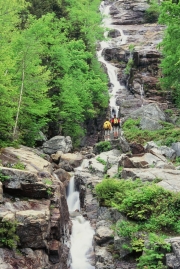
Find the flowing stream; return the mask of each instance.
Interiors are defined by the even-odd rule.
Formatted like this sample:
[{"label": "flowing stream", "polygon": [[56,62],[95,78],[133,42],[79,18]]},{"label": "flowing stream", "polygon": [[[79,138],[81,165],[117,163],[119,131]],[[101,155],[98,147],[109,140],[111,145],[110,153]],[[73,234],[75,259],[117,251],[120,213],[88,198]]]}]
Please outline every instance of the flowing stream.
[{"label": "flowing stream", "polygon": [[[104,41],[100,42],[100,49],[97,53],[98,60],[106,66],[110,82],[112,86],[110,90],[110,103],[111,117],[112,115],[112,118],[115,113],[117,117],[121,116],[119,114],[119,106],[116,105],[116,96],[119,90],[123,90],[126,88],[123,86],[121,86],[118,80],[117,76],[118,68],[117,68],[110,63],[105,60],[103,56],[103,51],[105,48],[109,48],[113,47],[113,43],[110,39],[108,40],[108,32],[107,30],[104,34],[105,38],[107,41]],[[123,33],[123,32],[119,27],[118,25],[112,25],[113,21],[110,15],[109,14],[111,5],[106,5],[105,6],[104,1],[102,1],[99,9],[103,17],[102,24],[102,26],[110,30],[110,29],[117,30],[119,31],[121,35],[115,40],[116,46],[119,46],[126,43],[126,37]]]},{"label": "flowing stream", "polygon": [[85,218],[77,212],[77,215],[72,213],[74,212],[75,214],[75,210],[80,211],[79,191],[75,191],[74,176],[73,176],[70,181],[67,191],[67,201],[68,207],[70,214],[71,217],[72,215],[72,219],[73,227],[72,225],[71,244],[71,248],[70,250],[72,262],[71,263],[70,269],[94,269],[95,267],[91,265],[90,260],[91,262],[91,257],[93,253],[93,248],[92,243],[94,232],[94,231],[89,222],[89,221],[85,220]]},{"label": "flowing stream", "polygon": [[[90,224],[80,213],[81,209],[80,210],[79,192],[75,190],[74,175],[70,181],[67,191],[67,201],[68,207],[72,221],[73,225],[72,229],[71,242],[71,247],[70,251],[71,255],[71,264],[70,269],[96,269],[91,263],[93,254],[93,247],[92,243],[93,239],[94,231]],[[110,90],[111,97],[110,98],[110,108],[112,118],[115,113],[118,118],[119,116],[119,106],[116,105],[116,96],[118,91],[124,89],[124,86],[121,86],[117,78],[117,73],[118,69],[114,66],[105,60],[103,56],[103,49],[107,48],[112,47],[112,42],[110,40],[100,42],[100,49],[97,53],[98,60],[106,66],[110,82],[112,86]],[[121,35],[116,41],[116,45],[120,45],[126,43],[126,38],[124,35],[122,30],[116,25],[112,25],[112,20],[109,15],[110,5],[105,5],[103,0],[99,8],[103,18],[103,27],[110,29],[115,29],[119,31]],[[107,39],[108,31],[104,35]]]}]

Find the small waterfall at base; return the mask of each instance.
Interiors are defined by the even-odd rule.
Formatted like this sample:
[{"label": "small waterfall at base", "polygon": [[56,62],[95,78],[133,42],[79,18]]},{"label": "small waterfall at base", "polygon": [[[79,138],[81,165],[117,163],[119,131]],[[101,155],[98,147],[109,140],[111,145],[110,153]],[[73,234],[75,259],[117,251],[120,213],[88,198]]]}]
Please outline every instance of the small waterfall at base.
[{"label": "small waterfall at base", "polygon": [[[75,190],[75,186],[74,177],[73,175],[68,186],[67,191],[67,201],[68,207],[70,214],[73,218],[72,219],[73,227],[72,225],[71,243],[71,247],[70,251],[71,257],[72,263],[71,261],[70,269],[95,269],[95,267],[91,265],[91,259],[93,255],[93,248],[92,243],[94,232],[94,231],[90,224],[78,211],[80,211],[80,207],[79,192]],[[73,215],[73,212],[78,214]]]}]

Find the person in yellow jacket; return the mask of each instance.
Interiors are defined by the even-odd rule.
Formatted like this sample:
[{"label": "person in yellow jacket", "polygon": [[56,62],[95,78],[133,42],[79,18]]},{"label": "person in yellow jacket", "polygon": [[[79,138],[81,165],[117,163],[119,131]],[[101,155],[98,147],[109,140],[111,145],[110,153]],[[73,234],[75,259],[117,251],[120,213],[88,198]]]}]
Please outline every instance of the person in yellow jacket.
[{"label": "person in yellow jacket", "polygon": [[104,133],[104,139],[105,141],[110,140],[110,132],[112,128],[111,123],[108,118],[107,118],[103,125]]}]

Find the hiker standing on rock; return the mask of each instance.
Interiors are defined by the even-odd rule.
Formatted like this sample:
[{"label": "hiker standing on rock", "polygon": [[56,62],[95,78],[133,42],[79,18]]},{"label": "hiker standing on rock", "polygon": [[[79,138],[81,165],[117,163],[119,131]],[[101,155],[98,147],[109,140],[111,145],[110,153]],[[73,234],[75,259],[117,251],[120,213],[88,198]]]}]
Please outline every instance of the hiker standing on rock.
[{"label": "hiker standing on rock", "polygon": [[105,142],[106,140],[110,140],[110,132],[112,128],[111,123],[108,118],[107,118],[103,125],[104,133],[104,138]]},{"label": "hiker standing on rock", "polygon": [[113,128],[113,131],[114,139],[118,139],[119,135],[120,123],[120,119],[117,118],[115,114],[113,119],[112,117],[111,123]]}]

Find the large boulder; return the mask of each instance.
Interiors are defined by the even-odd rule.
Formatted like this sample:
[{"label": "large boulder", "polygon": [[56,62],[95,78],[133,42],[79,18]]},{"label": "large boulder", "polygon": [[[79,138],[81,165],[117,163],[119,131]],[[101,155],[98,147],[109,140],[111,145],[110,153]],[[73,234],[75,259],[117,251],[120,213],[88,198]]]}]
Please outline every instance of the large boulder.
[{"label": "large boulder", "polygon": [[39,178],[38,178],[36,174],[27,171],[9,168],[3,167],[1,169],[1,173],[8,178],[3,182],[3,184],[5,192],[11,193],[12,194],[34,198],[47,198],[48,196],[47,190],[48,188],[45,182]]},{"label": "large boulder", "polygon": [[97,245],[101,246],[109,244],[114,242],[114,238],[113,231],[110,227],[111,227],[112,223],[104,220],[102,220],[97,223],[97,228],[95,234],[94,239]]},{"label": "large boulder", "polygon": [[162,129],[162,124],[161,126],[160,121],[165,121],[166,119],[164,112],[162,111],[156,103],[152,103],[152,104],[147,105],[140,108],[134,111],[131,115],[131,117],[136,119],[140,118],[141,119],[140,124],[141,129],[153,130]]},{"label": "large boulder", "polygon": [[[33,250],[30,248],[24,248],[20,249],[21,254],[18,254],[16,250],[4,249],[0,248],[0,268],[3,269],[14,269],[16,268],[21,269],[19,268],[28,269],[34,269],[34,268],[38,269],[47,268],[51,268],[49,264],[48,254],[42,249],[38,250]],[[54,269],[57,269],[57,267],[54,267]]]},{"label": "large boulder", "polygon": [[148,181],[150,182],[158,179],[161,180],[158,184],[158,185],[163,187],[165,189],[176,192],[179,192],[180,186],[180,171],[178,170],[169,169],[151,168],[138,169],[136,168],[124,168],[121,175],[123,179],[127,179],[131,178],[134,180],[138,178],[140,178],[143,182]]},{"label": "large boulder", "polygon": [[174,160],[176,156],[176,151],[172,148],[165,146],[158,146],[155,142],[151,141],[149,142],[145,145],[145,149],[153,154],[157,156],[157,155],[161,155],[162,157],[162,155],[171,160]]},{"label": "large boulder", "polygon": [[176,157],[179,157],[180,155],[180,142],[175,142],[177,143],[173,143],[171,147],[172,147],[172,148],[175,152],[176,153]]},{"label": "large boulder", "polygon": [[24,166],[24,170],[35,173],[42,171],[50,172],[51,169],[50,164],[44,157],[48,157],[42,152],[38,151],[38,150],[27,147],[21,145],[20,148],[9,147],[7,148],[2,149],[0,153],[0,159],[3,166],[14,168],[18,168],[20,166]]},{"label": "large boulder", "polygon": [[79,153],[64,153],[66,154],[62,154],[60,158],[60,163],[63,162],[68,162],[71,167],[75,168],[80,166],[83,160],[83,155]]},{"label": "large boulder", "polygon": [[69,136],[63,137],[65,136],[56,136],[47,141],[43,144],[43,152],[47,154],[52,154],[57,152],[58,151],[62,151],[64,153],[70,152],[72,149],[72,142],[70,137]]}]

